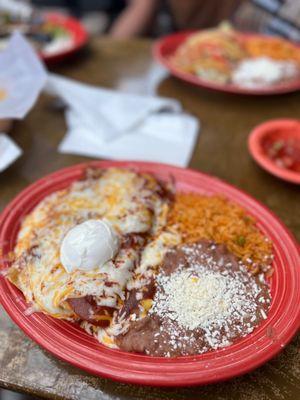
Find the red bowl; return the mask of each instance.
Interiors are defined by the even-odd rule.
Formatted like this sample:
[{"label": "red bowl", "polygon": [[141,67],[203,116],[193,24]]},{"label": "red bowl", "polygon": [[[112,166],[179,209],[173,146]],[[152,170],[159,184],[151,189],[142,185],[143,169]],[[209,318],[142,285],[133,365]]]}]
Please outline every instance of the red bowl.
[{"label": "red bowl", "polygon": [[281,140],[294,139],[300,142],[300,120],[286,119],[279,119],[277,120],[272,120],[258,125],[251,133],[248,140],[248,147],[251,154],[255,161],[263,168],[272,174],[280,178],[293,183],[300,184],[300,173],[292,170],[281,168],[271,159],[267,156],[263,147],[263,144],[266,139],[274,140]]},{"label": "red bowl", "polygon": [[63,49],[51,54],[47,54],[42,51],[39,52],[40,57],[48,64],[56,63],[63,60],[69,56],[80,50],[83,46],[87,44],[88,38],[87,32],[82,24],[75,18],[58,13],[45,13],[44,15],[45,21],[62,28],[66,30],[73,40],[71,46],[66,49]]},{"label": "red bowl", "polygon": [[125,162],[98,161],[91,163],[72,166],[47,176],[31,185],[17,196],[4,210],[0,219],[0,262],[0,269],[4,271],[9,267],[8,255],[13,250],[22,218],[27,214],[46,196],[55,191],[66,187],[82,177],[86,166],[132,168],[151,173],[162,179],[169,179],[170,175],[174,176],[178,190],[196,192],[202,194],[221,194],[242,206],[257,219],[257,226],[274,242],[274,273],[270,281],[272,302],[268,318],[251,334],[229,347],[201,355],[173,358],[150,357],[107,348],[99,343],[76,325],[38,313],[27,315],[27,306],[20,291],[6,280],[4,274],[0,274],[0,301],[7,312],[16,324],[31,338],[54,355],[88,372],[121,381],[147,385],[172,386],[201,385],[224,380],[247,372],[261,365],[278,353],[291,339],[300,326],[300,263],[297,243],[284,225],[266,208],[248,195],[218,179],[196,171],[161,164],[138,162]]},{"label": "red bowl", "polygon": [[[252,95],[270,95],[288,93],[300,90],[300,78],[288,82],[280,83],[264,88],[245,88],[231,84],[222,84],[216,83],[202,79],[190,73],[180,71],[170,62],[170,58],[175,52],[178,47],[185,42],[190,35],[196,32],[180,32],[166,36],[156,41],[153,46],[153,54],[155,59],[156,59],[168,69],[171,74],[183,80],[199,87],[228,93]],[[251,37],[258,37],[271,38],[270,36],[251,33],[244,34],[240,33],[245,39]]]}]

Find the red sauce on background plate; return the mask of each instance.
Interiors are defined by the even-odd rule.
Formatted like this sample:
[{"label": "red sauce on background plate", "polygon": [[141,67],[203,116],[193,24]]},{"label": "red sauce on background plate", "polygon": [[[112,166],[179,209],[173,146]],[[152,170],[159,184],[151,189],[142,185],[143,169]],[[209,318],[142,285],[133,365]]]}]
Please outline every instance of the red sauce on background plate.
[{"label": "red sauce on background plate", "polygon": [[300,140],[290,139],[285,140],[283,139],[273,140],[267,137],[263,143],[263,147],[266,154],[278,167],[291,170],[300,173]]},{"label": "red sauce on background plate", "polygon": [[295,183],[300,184],[300,120],[286,119],[281,119],[277,120],[272,120],[259,125],[250,133],[248,144],[249,150],[253,158],[259,165],[270,173],[284,180]]}]

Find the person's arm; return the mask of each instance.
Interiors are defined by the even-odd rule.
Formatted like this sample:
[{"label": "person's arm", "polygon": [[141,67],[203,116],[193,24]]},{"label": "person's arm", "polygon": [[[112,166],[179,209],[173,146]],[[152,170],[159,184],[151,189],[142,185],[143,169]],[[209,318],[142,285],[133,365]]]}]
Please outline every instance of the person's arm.
[{"label": "person's arm", "polygon": [[126,8],[117,19],[113,25],[109,33],[112,36],[118,38],[127,38],[135,36],[141,35],[147,32],[154,17],[160,0],[131,0]]}]

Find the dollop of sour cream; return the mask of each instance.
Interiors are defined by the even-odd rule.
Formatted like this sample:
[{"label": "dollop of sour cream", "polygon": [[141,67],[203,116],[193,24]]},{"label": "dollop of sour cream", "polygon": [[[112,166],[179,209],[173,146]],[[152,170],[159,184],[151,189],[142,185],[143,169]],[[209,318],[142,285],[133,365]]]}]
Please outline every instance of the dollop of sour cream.
[{"label": "dollop of sour cream", "polygon": [[76,270],[88,271],[96,268],[97,266],[99,268],[114,257],[118,251],[119,247],[119,238],[117,233],[113,227],[108,221],[100,219],[90,219],[76,226],[67,232],[62,242],[60,252],[60,259],[62,264],[68,273],[70,273]]}]

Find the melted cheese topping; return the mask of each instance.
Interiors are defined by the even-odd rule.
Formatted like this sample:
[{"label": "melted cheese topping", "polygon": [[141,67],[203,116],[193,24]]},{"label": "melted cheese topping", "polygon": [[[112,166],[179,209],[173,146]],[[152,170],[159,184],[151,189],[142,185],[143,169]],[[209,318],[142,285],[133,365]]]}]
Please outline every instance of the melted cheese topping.
[{"label": "melted cheese topping", "polygon": [[[151,175],[113,168],[102,171],[100,178],[89,178],[72,184],[69,188],[54,193],[46,198],[24,219],[19,233],[15,250],[15,261],[8,272],[8,278],[22,290],[27,301],[33,305],[36,310],[49,314],[54,317],[72,320],[78,319],[66,300],[93,295],[97,305],[117,308],[123,302],[125,288],[139,287],[154,266],[161,262],[167,248],[180,240],[174,233],[164,232],[169,205],[166,199],[162,198],[159,184]],[[104,218],[108,220],[121,237],[128,234],[135,233],[147,236],[148,243],[145,249],[121,247],[114,259],[90,271],[73,271],[69,273],[64,269],[60,261],[60,246],[67,232],[75,226],[91,218]],[[84,327],[95,334],[100,340],[117,332],[121,328],[112,326],[106,330],[96,327],[92,327],[85,321]]]}]

